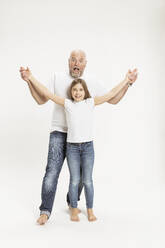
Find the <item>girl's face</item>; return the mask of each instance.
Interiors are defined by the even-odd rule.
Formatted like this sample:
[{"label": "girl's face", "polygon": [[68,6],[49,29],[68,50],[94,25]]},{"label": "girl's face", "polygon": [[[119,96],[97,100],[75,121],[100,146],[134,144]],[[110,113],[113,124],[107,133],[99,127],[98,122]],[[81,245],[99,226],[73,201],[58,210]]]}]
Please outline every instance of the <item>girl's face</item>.
[{"label": "girl's face", "polygon": [[74,100],[74,101],[78,102],[84,100],[85,94],[85,92],[83,86],[79,83],[76,84],[76,85],[72,87],[71,92],[72,96]]}]

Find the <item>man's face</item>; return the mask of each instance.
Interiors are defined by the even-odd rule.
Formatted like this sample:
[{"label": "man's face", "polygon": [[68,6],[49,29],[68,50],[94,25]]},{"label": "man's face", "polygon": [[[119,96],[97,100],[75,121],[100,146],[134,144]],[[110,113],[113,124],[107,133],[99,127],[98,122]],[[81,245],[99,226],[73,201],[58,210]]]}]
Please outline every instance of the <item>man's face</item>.
[{"label": "man's face", "polygon": [[69,59],[69,66],[70,74],[72,77],[77,78],[81,76],[82,76],[83,73],[86,65],[86,58],[84,54],[80,52],[72,52]]}]

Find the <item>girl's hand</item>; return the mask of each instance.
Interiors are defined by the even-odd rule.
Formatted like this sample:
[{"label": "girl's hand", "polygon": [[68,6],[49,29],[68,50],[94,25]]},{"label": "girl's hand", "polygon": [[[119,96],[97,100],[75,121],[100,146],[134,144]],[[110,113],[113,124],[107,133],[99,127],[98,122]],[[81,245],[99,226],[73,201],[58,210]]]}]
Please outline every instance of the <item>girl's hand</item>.
[{"label": "girl's hand", "polygon": [[25,67],[20,67],[20,71],[21,77],[24,81],[29,82],[29,78],[32,74],[29,68],[27,66],[27,69],[23,68]]},{"label": "girl's hand", "polygon": [[132,85],[136,80],[137,78],[138,73],[137,75],[137,69],[135,69],[132,71],[129,69],[126,75],[126,79],[125,77],[126,81],[128,81],[128,83]]}]

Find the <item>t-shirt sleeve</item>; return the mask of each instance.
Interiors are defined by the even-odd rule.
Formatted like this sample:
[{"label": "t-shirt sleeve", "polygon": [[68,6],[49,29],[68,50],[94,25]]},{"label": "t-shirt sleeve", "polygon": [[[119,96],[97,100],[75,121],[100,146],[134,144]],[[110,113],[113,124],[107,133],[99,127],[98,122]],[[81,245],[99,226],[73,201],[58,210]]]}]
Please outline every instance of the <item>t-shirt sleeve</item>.
[{"label": "t-shirt sleeve", "polygon": [[53,73],[48,80],[45,85],[46,88],[53,94],[55,94],[55,83],[56,77],[55,73]]},{"label": "t-shirt sleeve", "polygon": [[65,98],[64,106],[66,110],[71,109],[72,101],[70,100]]},{"label": "t-shirt sleeve", "polygon": [[87,99],[87,103],[92,109],[95,105],[94,102],[94,98],[92,97]]}]

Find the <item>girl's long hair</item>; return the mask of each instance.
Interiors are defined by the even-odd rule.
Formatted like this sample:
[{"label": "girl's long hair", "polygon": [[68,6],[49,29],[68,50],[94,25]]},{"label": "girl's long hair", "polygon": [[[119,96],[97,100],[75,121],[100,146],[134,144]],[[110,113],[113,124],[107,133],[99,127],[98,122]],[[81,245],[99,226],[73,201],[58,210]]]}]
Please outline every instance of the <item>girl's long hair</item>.
[{"label": "girl's long hair", "polygon": [[85,92],[85,94],[84,99],[91,98],[91,96],[89,92],[88,88],[85,81],[83,79],[77,78],[78,79],[74,79],[72,82],[70,87],[68,91],[69,99],[70,97],[73,101],[74,100],[72,96],[72,89],[76,84],[80,83],[82,86]]}]

